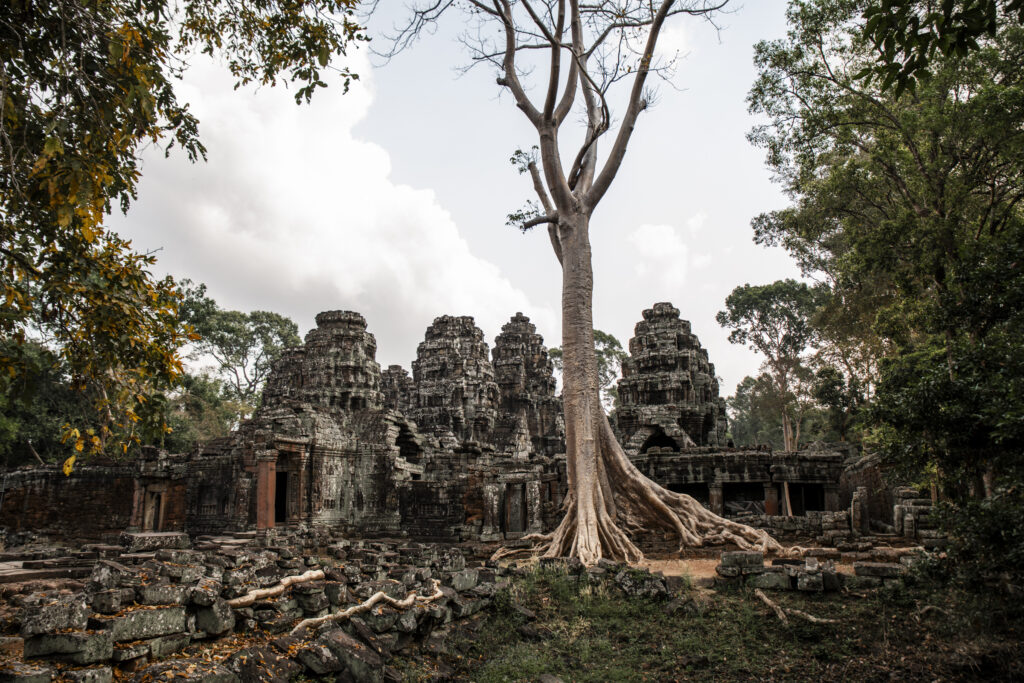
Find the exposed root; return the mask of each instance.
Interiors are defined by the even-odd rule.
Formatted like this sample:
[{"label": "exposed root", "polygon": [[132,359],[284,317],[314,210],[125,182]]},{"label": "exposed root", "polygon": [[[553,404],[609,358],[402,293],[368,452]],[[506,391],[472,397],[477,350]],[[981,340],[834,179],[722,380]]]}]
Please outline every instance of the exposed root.
[{"label": "exposed root", "polygon": [[407,609],[417,603],[429,603],[443,597],[439,580],[433,579],[433,593],[429,596],[420,596],[415,591],[410,593],[404,598],[400,600],[391,597],[382,591],[375,593],[364,602],[353,606],[343,611],[330,614],[320,617],[303,619],[293,629],[289,635],[296,636],[302,634],[308,629],[318,627],[324,624],[343,621],[359,613],[367,612],[379,603],[384,603],[401,610]]},{"label": "exposed root", "polygon": [[296,575],[285,577],[276,585],[268,588],[253,590],[245,595],[226,601],[230,607],[247,607],[262,599],[279,596],[290,586],[297,584],[324,579],[325,575],[323,570],[310,570],[301,575]]},{"label": "exposed root", "polygon": [[[547,557],[577,557],[586,564],[595,564],[601,557],[630,562],[639,562],[644,556],[623,529],[666,528],[679,537],[679,549],[709,545],[734,545],[744,550],[757,550],[792,556],[802,555],[805,549],[797,547],[786,548],[765,531],[732,521],[714,514],[688,495],[667,490],[643,475],[630,461],[616,439],[607,420],[602,413],[594,445],[598,464],[596,482],[572,482],[576,477],[570,477],[570,490],[564,503],[566,513],[558,527],[549,534],[536,534],[525,538],[536,543],[535,547],[498,550],[491,558],[497,560],[526,555],[541,555]],[[579,504],[582,497],[588,498],[588,504]]]},{"label": "exposed root", "polygon": [[816,617],[800,610],[792,608],[783,608],[771,600],[759,589],[754,589],[754,595],[765,604],[772,609],[782,623],[788,625],[788,621],[787,614],[800,618],[812,623],[819,624],[836,624],[840,621],[832,619]]}]

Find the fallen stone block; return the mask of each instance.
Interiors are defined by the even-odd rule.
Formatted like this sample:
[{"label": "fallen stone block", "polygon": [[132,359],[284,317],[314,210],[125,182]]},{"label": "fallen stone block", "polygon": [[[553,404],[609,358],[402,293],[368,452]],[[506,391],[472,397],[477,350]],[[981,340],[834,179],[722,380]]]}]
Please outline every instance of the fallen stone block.
[{"label": "fallen stone block", "polygon": [[768,590],[792,590],[791,578],[785,572],[779,571],[767,571],[763,573],[751,575],[746,578],[745,585],[751,588],[756,588]]},{"label": "fallen stone block", "polygon": [[383,672],[384,664],[381,658],[364,644],[349,635],[340,629],[335,629],[322,634],[316,641],[322,643],[343,663],[347,675],[356,683],[380,683],[383,679]]},{"label": "fallen stone block", "polygon": [[134,683],[148,683],[152,681],[173,681],[177,683],[184,681],[207,683],[241,683],[237,675],[225,667],[218,664],[197,659],[181,659],[151,665],[136,672],[130,680]]},{"label": "fallen stone block", "polygon": [[900,576],[904,570],[903,566],[897,563],[863,562],[855,562],[853,565],[854,573],[859,576],[872,576],[884,578],[895,578]]},{"label": "fallen stone block", "polygon": [[302,673],[303,665],[269,647],[250,647],[234,653],[225,661],[225,666],[238,676],[243,682],[256,681],[263,683],[286,683]]},{"label": "fallen stone block", "polygon": [[303,645],[296,650],[294,656],[300,662],[310,671],[318,676],[342,671],[344,666],[335,654],[323,643],[319,640]]},{"label": "fallen stone block", "polygon": [[801,572],[797,577],[797,590],[807,592],[820,592],[824,590],[824,581],[821,573],[807,573]]},{"label": "fallen stone block", "polygon": [[196,605],[203,606],[211,606],[220,596],[222,586],[221,582],[208,577],[203,577],[198,582],[191,590],[189,598],[189,602]]},{"label": "fallen stone block", "polygon": [[115,642],[122,642],[140,640],[186,631],[186,612],[183,606],[169,606],[153,608],[139,608],[118,616],[95,616],[88,621],[91,628],[107,631]]},{"label": "fallen stone block", "polygon": [[28,663],[14,662],[0,666],[0,683],[51,683],[55,675],[55,670],[48,666],[36,665]]},{"label": "fallen stone block", "polygon": [[98,667],[76,670],[70,670],[63,672],[64,680],[69,682],[78,683],[111,683],[113,680],[113,672],[110,666]]},{"label": "fallen stone block", "polygon": [[235,622],[234,612],[225,600],[218,597],[210,607],[200,607],[196,612],[196,624],[197,628],[212,635],[220,635],[226,633],[234,628]]},{"label": "fallen stone block", "polygon": [[110,660],[113,649],[113,642],[109,634],[102,632],[79,632],[43,634],[27,638],[24,644],[24,658],[46,657],[54,659],[58,658],[78,664],[87,664]]},{"label": "fallen stone block", "polygon": [[85,596],[80,594],[69,596],[63,596],[46,603],[38,605],[26,610],[22,617],[21,635],[27,638],[35,635],[73,629],[80,630],[86,627],[89,613]]},{"label": "fallen stone block", "polygon": [[191,637],[189,633],[177,633],[150,639],[148,642],[150,650],[150,655],[155,659],[162,658],[186,648],[191,643]]},{"label": "fallen stone block", "polygon": [[101,559],[97,561],[93,568],[86,586],[88,591],[99,591],[117,588],[122,585],[122,579],[135,574],[133,570],[123,564],[110,560]]},{"label": "fallen stone block", "polygon": [[752,567],[763,566],[764,562],[763,553],[758,551],[734,551],[730,552],[723,552],[721,555],[720,564],[725,567]]},{"label": "fallen stone block", "polygon": [[189,588],[185,586],[166,583],[158,583],[140,586],[136,590],[136,600],[139,604],[148,605],[177,605],[185,603]]},{"label": "fallen stone block", "polygon": [[188,534],[179,532],[123,532],[119,540],[122,546],[130,553],[153,551],[161,549],[186,549],[190,547],[190,540]]}]

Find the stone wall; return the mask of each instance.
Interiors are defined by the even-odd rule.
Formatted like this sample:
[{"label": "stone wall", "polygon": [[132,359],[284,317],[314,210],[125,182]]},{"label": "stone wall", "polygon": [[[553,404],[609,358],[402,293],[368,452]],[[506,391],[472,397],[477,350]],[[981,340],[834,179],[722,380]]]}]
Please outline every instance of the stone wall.
[{"label": "stone wall", "polygon": [[12,532],[30,530],[49,536],[87,540],[103,540],[116,537],[131,524],[135,486],[135,469],[127,465],[78,467],[71,477],[64,475],[59,466],[9,472],[2,475],[0,488],[3,492],[0,507],[0,526]]}]

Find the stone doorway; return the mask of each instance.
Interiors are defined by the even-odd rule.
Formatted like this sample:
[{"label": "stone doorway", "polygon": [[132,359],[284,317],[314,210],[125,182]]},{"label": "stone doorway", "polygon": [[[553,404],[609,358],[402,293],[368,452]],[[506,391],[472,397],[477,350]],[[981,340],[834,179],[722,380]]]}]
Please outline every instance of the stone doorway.
[{"label": "stone doorway", "polygon": [[525,533],[527,526],[526,484],[519,483],[508,483],[505,488],[504,532],[509,533]]},{"label": "stone doorway", "polygon": [[275,487],[274,514],[274,519],[275,525],[282,525],[287,523],[288,519],[288,472],[276,472]]},{"label": "stone doorway", "polygon": [[159,491],[151,491],[147,490],[145,494],[144,505],[142,530],[148,532],[161,531],[163,518],[163,494]]}]

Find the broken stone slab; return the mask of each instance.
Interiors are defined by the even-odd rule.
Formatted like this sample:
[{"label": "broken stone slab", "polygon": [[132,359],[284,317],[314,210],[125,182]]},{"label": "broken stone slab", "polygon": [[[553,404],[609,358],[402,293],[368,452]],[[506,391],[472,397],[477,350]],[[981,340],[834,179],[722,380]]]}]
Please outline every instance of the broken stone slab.
[{"label": "broken stone slab", "polygon": [[149,645],[151,657],[155,659],[162,658],[188,647],[191,641],[191,637],[189,633],[177,633],[151,639],[147,641]]},{"label": "broken stone slab", "polygon": [[140,586],[136,589],[136,601],[143,605],[177,605],[184,604],[190,589],[186,586],[167,583],[157,583]]},{"label": "broken stone slab", "polygon": [[211,606],[198,608],[196,612],[196,627],[212,635],[221,635],[233,629],[235,625],[235,614],[225,599],[217,598]]},{"label": "broken stone slab", "polygon": [[311,672],[319,676],[332,673],[337,673],[343,670],[344,666],[337,656],[318,638],[316,641],[304,644],[295,651],[295,658],[300,662]]},{"label": "broken stone slab", "polygon": [[88,620],[90,628],[107,631],[115,642],[123,642],[141,640],[186,631],[186,612],[183,606],[169,606],[153,608],[139,608],[117,616],[95,616]]},{"label": "broken stone slab", "polygon": [[111,683],[113,680],[113,672],[110,666],[83,669],[63,671],[63,680],[74,683]]},{"label": "broken stone slab", "polygon": [[797,576],[797,590],[805,592],[820,592],[824,591],[824,581],[821,573],[812,573],[800,572]]},{"label": "broken stone slab", "polygon": [[225,662],[225,666],[238,676],[243,682],[256,681],[263,683],[286,683],[299,675],[303,670],[303,666],[294,660],[281,654],[269,646],[247,648],[233,653]]},{"label": "broken stone slab", "polygon": [[745,585],[751,588],[757,588],[767,590],[792,590],[791,578],[783,571],[771,571],[776,568],[766,568],[765,572],[748,576],[745,581]]},{"label": "broken stone slab", "polygon": [[176,683],[184,682],[209,683],[241,683],[237,675],[225,667],[218,664],[200,659],[182,659],[154,664],[136,672],[130,680],[134,683],[147,683],[151,681],[157,681],[172,680]]},{"label": "broken stone slab", "polygon": [[763,566],[764,562],[764,557],[762,552],[756,551],[734,551],[730,552],[723,552],[721,555],[720,564],[724,567],[738,567],[742,568]]},{"label": "broken stone slab", "polygon": [[222,585],[220,582],[208,577],[203,577],[198,582],[191,590],[188,601],[195,605],[204,606],[211,606],[220,596]]},{"label": "broken stone slab", "polygon": [[669,595],[664,579],[648,572],[631,569],[623,569],[616,574],[614,578],[615,584],[628,596],[633,598],[666,599]]},{"label": "broken stone slab", "polygon": [[80,594],[69,596],[61,596],[50,602],[27,608],[22,617],[21,630],[21,635],[26,638],[36,635],[72,629],[79,630],[86,628],[89,612],[85,596]]},{"label": "broken stone slab", "polygon": [[[178,583],[187,584],[194,584],[200,580],[205,574],[205,568],[201,565],[181,565],[169,563],[164,563],[159,571],[162,575]],[[276,577],[273,582],[276,583]]]},{"label": "broken stone slab", "polygon": [[383,660],[366,645],[338,628],[323,633],[317,640],[328,648],[343,665],[348,676],[356,683],[379,683],[383,681]]},{"label": "broken stone slab", "polygon": [[123,532],[119,540],[122,546],[130,553],[155,551],[161,549],[188,549],[191,544],[188,534],[181,532]]},{"label": "broken stone slab", "polygon": [[116,663],[139,659],[142,657],[147,657],[150,653],[150,646],[148,641],[141,641],[132,643],[114,644],[111,660]]},{"label": "broken stone slab", "polygon": [[883,578],[896,578],[902,575],[905,569],[901,564],[895,563],[867,562],[856,562],[852,565],[856,576],[871,576]]},{"label": "broken stone slab", "polygon": [[87,664],[110,660],[113,649],[113,642],[109,634],[101,631],[89,632],[77,632],[40,634],[26,639],[24,645],[24,658],[46,657],[52,659],[63,659],[78,664]]},{"label": "broken stone slab", "polygon": [[51,683],[55,675],[55,670],[49,666],[35,665],[30,663],[12,662],[0,667],[0,683]]}]

